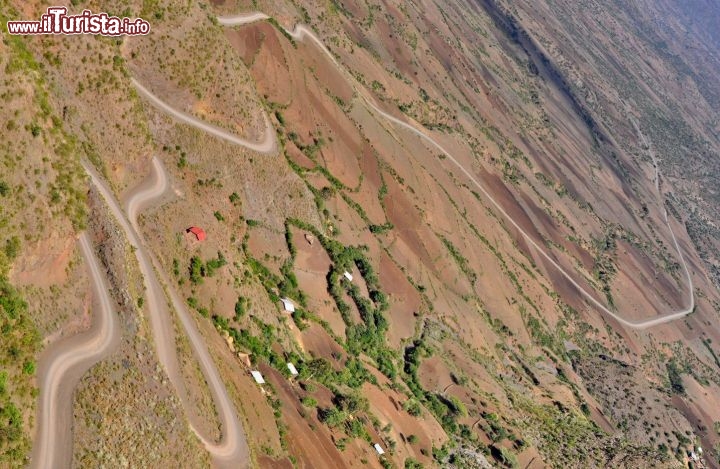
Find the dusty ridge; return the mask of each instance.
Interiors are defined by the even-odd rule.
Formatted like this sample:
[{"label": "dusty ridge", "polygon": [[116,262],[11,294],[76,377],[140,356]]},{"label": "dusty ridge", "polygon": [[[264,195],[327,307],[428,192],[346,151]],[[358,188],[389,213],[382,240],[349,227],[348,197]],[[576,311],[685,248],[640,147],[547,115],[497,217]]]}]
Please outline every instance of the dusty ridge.
[{"label": "dusty ridge", "polygon": [[[161,265],[146,247],[137,227],[137,218],[138,209],[148,202],[161,196],[168,187],[167,176],[158,159],[153,157],[152,164],[153,184],[149,187],[138,190],[129,197],[126,208],[128,216],[126,216],[111,191],[104,182],[86,162],[83,165],[91,180],[124,231],[130,244],[134,249],[145,284],[151,323],[159,360],[165,368],[172,383],[179,393],[189,419],[190,427],[202,442],[217,464],[221,466],[246,467],[249,463],[249,451],[242,426],[238,418],[237,413],[214,363],[186,307],[164,274]],[[194,413],[188,409],[191,405],[185,397],[183,380],[180,372],[173,335],[171,329],[173,323],[166,302],[167,293],[193,349],[212,394],[221,423],[222,435],[220,443],[206,437],[198,430],[193,418]]]},{"label": "dusty ridge", "polygon": [[[664,313],[648,319],[636,321],[628,320],[621,315],[609,309],[586,290],[535,241],[502,207],[465,167],[437,142],[429,136],[415,127],[393,116],[382,110],[363,93],[359,93],[368,108],[375,112],[388,121],[411,132],[444,154],[470,181],[487,199],[495,208],[528,242],[543,257],[589,301],[601,312],[613,318],[625,326],[635,329],[645,329],[682,318],[691,313],[695,307],[694,286],[687,265],[669,221],[665,210],[664,217],[685,273],[689,292],[689,303],[688,307],[680,311]],[[331,60],[341,73],[347,73],[340,65],[332,54],[312,31],[304,25],[298,24],[290,31],[283,28],[293,39],[302,40],[306,37],[310,38]],[[269,15],[259,12],[217,18],[220,24],[228,26],[238,26],[269,19]],[[653,154],[653,161],[656,170],[655,183],[659,191],[659,177],[656,160]]]},{"label": "dusty ridge", "polygon": [[72,404],[72,394],[79,380],[86,371],[113,351],[119,343],[120,329],[116,315],[113,310],[113,303],[108,294],[109,288],[104,273],[94,252],[88,234],[84,233],[80,235],[78,243],[87,267],[97,308],[93,308],[93,322],[90,331],[76,335],[53,345],[44,352],[44,358],[40,365],[40,393],[38,417],[38,430],[30,466],[36,468],[69,467],[72,459]]}]

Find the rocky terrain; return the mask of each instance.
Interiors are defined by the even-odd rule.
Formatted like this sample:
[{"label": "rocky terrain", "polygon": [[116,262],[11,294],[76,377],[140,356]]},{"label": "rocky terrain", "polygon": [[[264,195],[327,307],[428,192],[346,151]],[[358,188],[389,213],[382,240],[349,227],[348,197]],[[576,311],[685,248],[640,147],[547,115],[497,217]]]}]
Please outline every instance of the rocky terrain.
[{"label": "rocky terrain", "polygon": [[[191,312],[243,424],[251,467],[720,467],[720,197],[715,183],[720,174],[720,9],[710,1],[605,2],[470,0],[396,2],[371,0],[269,1],[72,0],[67,7],[148,19],[153,31],[146,37],[2,36],[0,93],[7,104],[0,109],[0,248],[0,467],[26,466],[36,431],[37,362],[50,344],[88,328],[92,306],[88,278],[73,242],[81,230],[89,231],[108,277],[123,331],[119,349],[84,375],[74,394],[73,467],[206,467],[213,464],[196,431],[220,438],[219,409],[176,315],[170,319],[185,387],[178,391],[159,363],[149,314],[148,295],[132,248],[87,179],[80,162],[89,162],[123,201],[146,183],[155,156],[168,174],[170,189],[142,210],[139,224],[146,246]],[[258,153],[178,120],[135,88],[131,78],[171,108],[249,141],[263,140],[267,117],[278,140],[277,152]],[[0,0],[0,20],[35,19],[46,9],[45,3]],[[236,26],[224,26],[218,17],[262,11],[270,18]],[[327,48],[293,34],[295,24],[305,24]],[[185,229],[200,226],[208,236],[200,241]],[[296,311],[284,312],[280,298],[291,299]],[[258,386],[249,371],[260,370],[266,383]]]}]

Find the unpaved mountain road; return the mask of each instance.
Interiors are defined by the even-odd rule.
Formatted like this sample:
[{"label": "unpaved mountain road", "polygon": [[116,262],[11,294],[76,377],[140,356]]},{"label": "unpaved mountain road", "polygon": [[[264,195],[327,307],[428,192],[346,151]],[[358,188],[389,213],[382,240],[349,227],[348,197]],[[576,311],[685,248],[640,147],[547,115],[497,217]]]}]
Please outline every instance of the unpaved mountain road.
[{"label": "unpaved mountain road", "polygon": [[38,370],[40,394],[38,409],[37,433],[30,464],[32,468],[47,468],[70,467],[72,459],[72,440],[73,394],[76,386],[83,374],[95,364],[110,354],[119,345],[121,333],[118,319],[113,307],[114,303],[108,295],[109,287],[103,270],[93,250],[91,242],[87,233],[82,233],[78,241],[81,252],[87,266],[93,294],[92,323],[89,331],[78,334],[54,344],[41,354]]},{"label": "unpaved mountain road", "polygon": [[[152,158],[152,179],[149,185],[142,184],[127,200],[127,217],[107,185],[87,163],[83,163],[93,185],[105,201],[110,211],[117,220],[134,250],[145,284],[150,320],[159,360],[167,372],[171,382],[177,390],[192,429],[211,455],[216,465],[220,467],[246,467],[249,463],[249,453],[244,432],[233,403],[203,340],[187,308],[164,273],[162,266],[150,252],[138,230],[136,217],[140,208],[163,195],[168,186],[167,176],[158,159]],[[173,330],[174,321],[166,299],[166,292],[189,341],[195,357],[207,382],[217,410],[222,432],[219,442],[201,433],[198,422],[202,417],[198,415],[189,399],[179,365]]]},{"label": "unpaved mountain road", "polygon": [[[576,288],[578,292],[601,312],[613,318],[625,326],[635,329],[646,329],[682,318],[691,313],[695,307],[694,287],[690,273],[678,242],[673,231],[665,211],[664,218],[676,249],[686,277],[689,301],[687,307],[681,310],[660,314],[647,319],[639,320],[627,320],[620,314],[610,310],[577,282],[557,261],[524,230],[519,225],[465,167],[436,141],[418,128],[395,117],[379,108],[363,89],[358,89],[349,73],[341,66],[333,55],[313,32],[305,26],[298,24],[291,30],[284,29],[294,40],[302,40],[307,37],[311,39],[332,62],[346,77],[370,110],[375,112],[386,120],[412,133],[441,152],[449,161],[455,165],[484,196],[499,213],[514,227],[541,256],[545,259],[567,280]],[[255,12],[232,16],[218,17],[218,23],[227,26],[239,26],[269,19],[269,15],[259,12]],[[656,173],[654,182],[659,193],[659,178],[656,155],[651,154]],[[649,144],[641,133],[645,145]]]},{"label": "unpaved mountain road", "polygon": [[140,94],[149,100],[156,107],[174,118],[192,126],[236,145],[242,146],[256,152],[263,154],[273,154],[277,153],[277,142],[274,128],[265,114],[263,115],[265,124],[264,136],[262,141],[256,142],[241,138],[216,126],[204,122],[192,116],[174,109],[156,96],[136,80],[131,77],[131,82]]},{"label": "unpaved mountain road", "polygon": [[[128,198],[125,214],[104,181],[84,162],[87,173],[123,230],[136,255],[145,284],[152,328],[159,359],[180,396],[189,419],[191,427],[213,457],[217,466],[246,467],[249,463],[249,452],[242,426],[217,369],[187,308],[164,273],[161,265],[146,246],[137,224],[137,216],[140,209],[164,194],[168,186],[166,172],[155,157],[152,161],[152,180],[148,186],[140,186]],[[38,434],[31,465],[41,468],[69,466],[72,456],[70,432],[62,430],[71,427],[72,407],[68,405],[77,380],[87,369],[102,358],[119,340],[120,333],[107,292],[107,285],[86,235],[81,235],[80,245],[90,271],[94,289],[100,304],[100,316],[92,332],[73,337],[48,350],[49,357],[40,369],[41,393]],[[587,291],[538,244],[532,239],[465,167],[436,141],[415,126],[397,118],[379,108],[364,89],[360,89],[350,80],[366,106],[387,121],[413,134],[438,150],[466,176],[491,204],[528,242],[542,256],[592,304],[601,312],[632,329],[645,329],[682,318],[691,313],[695,306],[694,289],[690,273],[665,211],[664,217],[685,273],[689,292],[689,306],[681,311],[664,313],[641,321],[631,321],[610,310]],[[196,424],[199,419],[187,397],[182,376],[179,370],[171,316],[166,299],[166,293],[176,312],[212,393],[221,424],[222,434],[220,442],[202,435]],[[266,129],[263,140],[255,143],[172,108],[132,78],[134,87],[157,108],[176,119],[229,142],[262,154],[275,154],[278,150],[275,132],[268,117],[264,115]],[[345,76],[350,75],[311,30],[301,24],[287,34],[297,40],[308,38],[318,46]],[[222,25],[237,26],[269,19],[267,15],[258,12],[217,19]],[[62,409],[56,404],[61,401],[65,403]],[[656,172],[655,185],[660,177]]]}]

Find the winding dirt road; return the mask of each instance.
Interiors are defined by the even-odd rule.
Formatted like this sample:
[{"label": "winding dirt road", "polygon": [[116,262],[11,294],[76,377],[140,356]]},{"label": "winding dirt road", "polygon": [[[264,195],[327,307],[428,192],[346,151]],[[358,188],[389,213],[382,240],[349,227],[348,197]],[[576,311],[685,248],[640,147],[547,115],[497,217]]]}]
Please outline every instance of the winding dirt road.
[{"label": "winding dirt road", "polygon": [[[689,305],[682,310],[660,314],[648,319],[634,321],[626,319],[621,315],[609,309],[586,290],[541,246],[514,220],[471,173],[441,145],[436,141],[416,127],[397,118],[379,108],[367,94],[364,89],[358,89],[355,85],[353,79],[348,80],[370,110],[375,112],[386,120],[412,133],[438,150],[464,174],[469,180],[485,197],[491,204],[527,241],[540,255],[544,258],[592,304],[601,312],[613,318],[625,326],[635,329],[645,329],[682,318],[691,313],[695,307],[694,285],[684,257],[668,219],[666,209],[664,214],[664,218],[672,238],[685,274],[688,288]],[[352,76],[338,62],[334,56],[314,33],[304,25],[297,24],[292,31],[284,29],[294,40],[302,40],[307,37],[311,39],[329,58],[333,63],[347,78]],[[266,14],[257,12],[217,18],[219,23],[226,26],[238,26],[269,19]],[[659,193],[659,177],[656,160],[653,154],[653,162],[656,170],[655,183]]]},{"label": "winding dirt road", "polygon": [[204,122],[192,116],[179,111],[173,108],[161,100],[147,89],[135,79],[131,77],[131,82],[138,92],[146,98],[155,106],[167,114],[183,122],[213,135],[236,145],[242,146],[256,152],[263,154],[275,154],[278,150],[275,131],[267,115],[263,114],[265,125],[264,139],[259,142],[255,142],[241,138],[216,126]]},{"label": "winding dirt road", "polygon": [[[102,179],[87,163],[82,163],[91,180],[125,233],[129,243],[133,247],[144,279],[152,329],[159,359],[183,403],[191,427],[219,466],[246,467],[249,463],[249,452],[244,432],[236,411],[209,352],[184,302],[176,292],[159,262],[146,246],[137,224],[138,213],[145,206],[163,195],[168,188],[167,175],[159,160],[153,157],[150,184],[142,185],[129,197],[124,212],[112,192]],[[91,331],[68,339],[48,349],[40,364],[41,392],[37,438],[31,464],[39,468],[69,466],[72,456],[71,432],[64,431],[71,426],[71,406],[59,406],[57,402],[70,402],[73,389],[80,377],[88,368],[108,354],[119,342],[120,330],[107,293],[108,287],[87,235],[83,234],[78,241],[89,269],[94,291],[99,302],[99,313]],[[467,169],[436,141],[415,126],[397,118],[379,108],[364,89],[358,89],[347,72],[313,32],[305,26],[298,24],[288,34],[295,40],[311,39],[347,78],[370,111],[375,113],[390,123],[412,133],[439,151],[463,173],[491,204],[527,241],[543,257],[591,303],[601,312],[630,328],[644,329],[679,319],[691,313],[695,306],[694,290],[691,276],[665,210],[664,217],[685,273],[689,294],[689,306],[681,311],[664,313],[641,321],[631,321],[610,310],[587,291],[530,236],[517,223]],[[212,394],[222,427],[222,435],[219,442],[205,436],[198,429],[199,418],[188,398],[177,356],[172,317],[167,298],[177,314]],[[264,114],[265,134],[261,142],[252,142],[172,108],[132,78],[134,87],[157,108],[176,119],[229,142],[262,154],[274,154],[279,150],[275,133],[268,116]],[[218,18],[221,25],[236,26],[269,19],[264,13],[254,13]],[[656,157],[652,155],[656,173],[654,182],[661,198]]]},{"label": "winding dirt road", "polygon": [[119,345],[120,335],[120,328],[117,317],[113,310],[113,303],[108,294],[108,282],[93,249],[88,234],[83,232],[78,242],[83,257],[87,266],[93,292],[94,301],[92,326],[89,331],[76,335],[52,345],[41,356],[38,370],[40,394],[38,409],[38,427],[30,467],[38,468],[70,467],[72,459],[72,406],[74,390],[82,375],[95,364],[105,358]]},{"label": "winding dirt road", "polygon": [[[164,273],[162,266],[146,247],[137,225],[138,210],[164,193],[168,186],[166,174],[159,160],[153,157],[151,183],[146,187],[141,186],[128,200],[125,214],[109,188],[100,177],[87,163],[82,163],[92,182],[125,233],[129,243],[133,247],[145,284],[150,320],[159,359],[179,395],[191,427],[219,467],[246,467],[249,463],[249,451],[244,432],[231,399],[200,333],[197,329],[190,313]],[[219,442],[202,434],[198,424],[200,418],[189,399],[179,365],[173,331],[173,318],[166,301],[167,294],[181,324],[210,389],[221,422],[222,434]]]}]

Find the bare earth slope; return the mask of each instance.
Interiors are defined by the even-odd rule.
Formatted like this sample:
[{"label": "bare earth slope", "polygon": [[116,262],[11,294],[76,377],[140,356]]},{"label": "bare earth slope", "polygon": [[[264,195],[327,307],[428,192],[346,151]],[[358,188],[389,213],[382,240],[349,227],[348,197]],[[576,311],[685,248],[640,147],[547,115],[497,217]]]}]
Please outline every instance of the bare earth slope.
[{"label": "bare earth slope", "polygon": [[[5,73],[5,91],[20,113],[7,112],[7,133],[28,156],[22,160],[8,145],[0,179],[16,197],[2,217],[8,230],[0,263],[28,301],[28,316],[44,344],[26,348],[28,356],[88,323],[78,312],[88,284],[74,269],[71,241],[85,226],[85,194],[90,186],[91,228],[113,240],[109,250],[96,235],[114,300],[121,306],[121,347],[82,378],[74,398],[73,466],[156,465],[180,458],[191,468],[234,463],[256,467],[688,467],[720,465],[720,379],[717,199],[720,53],[715,23],[718,8],[706,2],[502,1],[217,1],[202,3],[125,1],[122,15],[148,17],[153,29],[148,37],[111,40],[86,36],[3,38]],[[20,398],[35,369],[20,363],[10,370],[14,402],[22,416],[18,441],[35,433],[31,392]],[[21,2],[1,7],[6,18],[35,18],[40,7]],[[71,6],[118,13],[116,3],[100,1]],[[16,444],[11,465],[20,465],[30,443]],[[185,230],[201,226],[207,237],[201,240]],[[260,371],[266,383],[257,385],[249,371]],[[295,312],[284,311],[280,298],[291,300]],[[142,405],[142,416],[121,410]],[[84,181],[81,159],[92,179]]]}]

